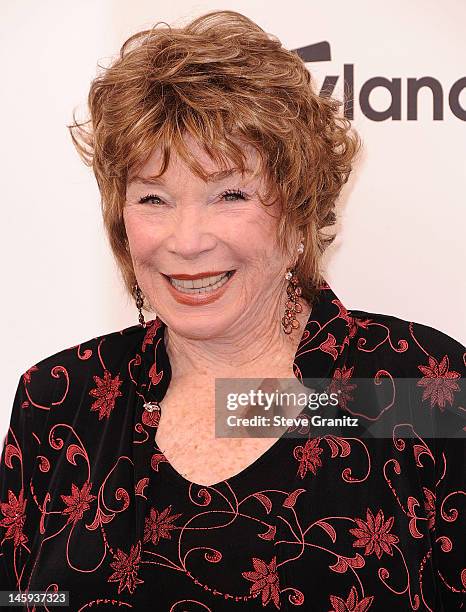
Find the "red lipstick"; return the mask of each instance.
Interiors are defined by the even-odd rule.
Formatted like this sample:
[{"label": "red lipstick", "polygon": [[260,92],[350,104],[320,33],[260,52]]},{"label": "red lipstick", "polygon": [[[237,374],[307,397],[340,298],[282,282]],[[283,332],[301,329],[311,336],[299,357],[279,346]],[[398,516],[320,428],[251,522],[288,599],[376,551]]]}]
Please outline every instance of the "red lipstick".
[{"label": "red lipstick", "polygon": [[171,278],[179,280],[194,280],[210,276],[215,276],[223,274],[229,271],[227,269],[223,271],[211,271],[203,272],[196,274],[192,275],[186,274],[174,274],[166,275]]},{"label": "red lipstick", "polygon": [[[175,300],[177,302],[184,305],[199,306],[211,303],[221,298],[223,294],[228,290],[236,271],[233,272],[226,282],[220,287],[215,290],[207,292],[189,294],[178,290],[170,281],[167,276],[163,275],[165,279],[170,293]],[[207,274],[203,273],[200,275],[174,275],[173,278],[185,277],[181,280],[190,280],[196,278],[201,278]],[[221,272],[209,273],[207,275],[212,275],[221,274]]]}]

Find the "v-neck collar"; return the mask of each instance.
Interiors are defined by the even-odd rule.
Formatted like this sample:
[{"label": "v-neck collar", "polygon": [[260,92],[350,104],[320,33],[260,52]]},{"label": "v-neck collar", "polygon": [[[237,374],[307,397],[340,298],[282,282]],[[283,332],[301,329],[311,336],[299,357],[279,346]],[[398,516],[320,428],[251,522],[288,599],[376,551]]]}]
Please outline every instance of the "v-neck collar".
[{"label": "v-neck collar", "polygon": [[[154,440],[160,415],[159,411],[148,412],[144,407],[147,402],[161,402],[166,393],[170,383],[172,371],[166,348],[164,335],[166,324],[159,318],[148,321],[145,331],[142,327],[137,331],[141,334],[140,352],[136,355],[135,365],[140,365],[137,395],[134,412],[132,437],[133,445],[134,479],[136,506],[135,518],[136,540],[143,538],[145,521],[150,493],[151,473],[158,471],[158,463],[164,459]],[[345,361],[348,348],[352,322],[350,314],[328,284],[324,281],[315,299],[307,322],[304,328],[295,356],[293,368],[296,376],[302,383],[304,379],[329,379],[337,367]]]}]

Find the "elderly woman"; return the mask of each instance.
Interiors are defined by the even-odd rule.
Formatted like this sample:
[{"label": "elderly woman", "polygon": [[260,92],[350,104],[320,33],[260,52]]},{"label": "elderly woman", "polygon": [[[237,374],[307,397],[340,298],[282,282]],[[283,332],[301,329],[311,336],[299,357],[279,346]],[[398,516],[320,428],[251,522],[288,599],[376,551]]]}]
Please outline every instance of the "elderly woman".
[{"label": "elderly woman", "polygon": [[[459,610],[466,585],[464,554],[464,440],[461,436],[460,376],[464,376],[464,346],[438,330],[391,316],[346,309],[320,274],[322,252],[334,237],[323,229],[335,222],[334,204],[349,175],[360,142],[334,99],[318,97],[304,62],[246,17],[233,11],[214,11],[177,30],[162,24],[127,39],[118,58],[93,81],[89,95],[90,122],[70,126],[75,145],[95,174],[100,189],[105,226],[127,290],[135,297],[140,324],[81,342],[29,367],[19,381],[1,462],[1,586],[29,597],[28,609],[69,596],[69,609],[130,607],[139,610],[176,611],[301,610],[362,612],[368,610]],[[240,428],[219,437],[215,432],[224,404],[215,400],[219,381],[224,388],[315,390],[319,386],[340,400],[337,414],[323,401],[321,415],[344,415],[345,419],[329,418],[325,429],[316,418],[306,429],[303,416],[318,416],[313,405],[274,406],[273,414],[296,419],[257,430],[234,409]],[[386,381],[392,393],[381,402],[356,402],[356,378],[372,389]],[[364,435],[385,413],[393,418],[380,435]],[[397,380],[407,380],[409,396],[394,392]],[[436,436],[413,413],[420,410]],[[146,323],[143,311],[158,313]]]}]

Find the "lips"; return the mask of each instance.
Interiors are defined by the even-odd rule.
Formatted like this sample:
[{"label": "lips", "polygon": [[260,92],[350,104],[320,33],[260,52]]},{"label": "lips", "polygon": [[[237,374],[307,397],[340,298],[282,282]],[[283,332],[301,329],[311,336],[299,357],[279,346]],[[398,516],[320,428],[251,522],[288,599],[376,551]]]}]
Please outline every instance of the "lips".
[{"label": "lips", "polygon": [[163,275],[170,279],[181,280],[195,280],[207,277],[212,277],[224,274],[230,270],[224,270],[220,271],[213,271],[203,272],[196,274],[192,275],[186,274],[181,274]]},{"label": "lips", "polygon": [[[227,275],[227,280],[217,287],[206,290],[202,290],[202,288],[195,288],[189,289],[175,286],[174,282],[184,282],[182,281],[174,281],[164,274],[162,274],[166,281],[169,292],[176,301],[181,304],[195,306],[200,306],[211,303],[219,299],[227,290],[230,285],[235,274],[236,270],[232,270],[230,274]],[[187,276],[191,276],[186,283],[191,285],[193,284],[192,275]],[[204,274],[200,277],[203,278]]]}]

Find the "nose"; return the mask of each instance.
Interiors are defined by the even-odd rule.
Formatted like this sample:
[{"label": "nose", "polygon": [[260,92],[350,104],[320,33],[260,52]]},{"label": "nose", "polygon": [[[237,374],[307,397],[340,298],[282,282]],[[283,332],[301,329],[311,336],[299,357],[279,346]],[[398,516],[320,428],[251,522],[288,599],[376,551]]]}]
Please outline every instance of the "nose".
[{"label": "nose", "polygon": [[170,252],[184,259],[192,260],[196,259],[203,253],[213,249],[216,243],[215,238],[207,226],[206,212],[202,210],[201,206],[195,203],[188,203],[178,206],[170,236],[167,242],[167,247]]}]

